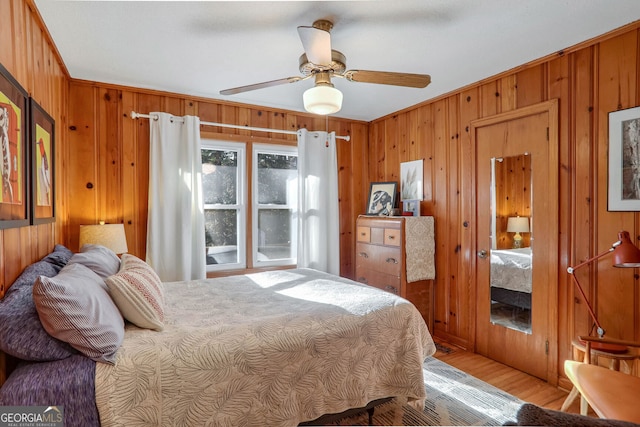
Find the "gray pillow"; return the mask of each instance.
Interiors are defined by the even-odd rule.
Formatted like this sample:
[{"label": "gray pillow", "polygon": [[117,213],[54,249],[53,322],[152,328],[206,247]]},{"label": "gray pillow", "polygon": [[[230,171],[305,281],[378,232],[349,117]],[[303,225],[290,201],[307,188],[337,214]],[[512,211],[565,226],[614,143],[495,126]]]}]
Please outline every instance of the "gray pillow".
[{"label": "gray pillow", "polygon": [[77,353],[71,346],[64,342],[58,340],[47,333],[41,323],[33,299],[33,286],[36,279],[40,276],[53,277],[62,268],[55,264],[43,260],[29,265],[13,283],[6,293],[4,298],[0,300],[0,350],[10,355],[24,360],[35,361],[50,361],[63,359]]},{"label": "gray pillow", "polygon": [[66,342],[86,356],[98,362],[113,363],[124,336],[124,321],[118,309],[110,297],[103,279],[84,265],[70,262],[57,276],[51,278],[40,276],[36,281],[33,288],[34,302],[44,329],[51,335],[60,340]]},{"label": "gray pillow", "polygon": [[517,414],[517,425],[524,426],[543,426],[566,427],[582,426],[597,427],[640,427],[633,423],[619,420],[603,419],[556,411],[543,408],[527,403],[520,408]]},{"label": "gray pillow", "polygon": [[101,245],[89,244],[84,244],[79,253],[74,254],[69,261],[69,264],[79,263],[89,268],[99,276],[104,279],[117,273],[120,267],[120,260],[116,254],[110,249]]},{"label": "gray pillow", "polygon": [[74,253],[64,246],[59,244],[54,246],[54,251],[43,258],[42,260],[51,264],[56,268],[58,272],[65,266],[66,266],[73,254]]}]

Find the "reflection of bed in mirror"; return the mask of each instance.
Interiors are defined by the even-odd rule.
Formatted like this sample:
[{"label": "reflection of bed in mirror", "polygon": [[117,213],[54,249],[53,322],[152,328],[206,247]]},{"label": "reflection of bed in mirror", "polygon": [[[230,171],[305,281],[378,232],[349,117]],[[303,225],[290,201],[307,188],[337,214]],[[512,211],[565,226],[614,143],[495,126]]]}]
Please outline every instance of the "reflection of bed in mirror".
[{"label": "reflection of bed in mirror", "polygon": [[491,299],[494,301],[514,306],[525,309],[531,309],[532,273],[531,275],[532,255],[531,247],[527,248],[492,250],[490,259],[491,265],[490,281],[491,287]]}]

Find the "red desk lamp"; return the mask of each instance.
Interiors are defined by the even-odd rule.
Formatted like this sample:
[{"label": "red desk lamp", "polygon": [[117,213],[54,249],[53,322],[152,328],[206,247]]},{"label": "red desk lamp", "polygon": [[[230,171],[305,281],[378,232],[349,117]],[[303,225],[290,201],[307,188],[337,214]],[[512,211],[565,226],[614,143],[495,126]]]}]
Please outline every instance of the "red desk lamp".
[{"label": "red desk lamp", "polygon": [[612,244],[608,250],[597,255],[573,267],[568,267],[567,269],[584,300],[588,310],[596,325],[598,337],[601,338],[605,335],[605,331],[599,322],[597,317],[575,275],[575,270],[587,265],[612,252],[613,252],[613,267],[632,268],[640,267],[640,250],[631,242],[629,233],[626,231],[621,231],[617,234],[619,240]]}]

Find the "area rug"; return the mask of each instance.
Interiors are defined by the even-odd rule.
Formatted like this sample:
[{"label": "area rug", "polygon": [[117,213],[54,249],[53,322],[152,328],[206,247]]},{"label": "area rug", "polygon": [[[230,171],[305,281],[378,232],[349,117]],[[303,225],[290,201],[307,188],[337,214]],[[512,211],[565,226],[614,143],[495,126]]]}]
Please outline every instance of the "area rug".
[{"label": "area rug", "polygon": [[[423,364],[423,369],[426,393],[425,409],[421,411],[409,405],[393,400],[374,407],[373,426],[498,426],[508,422],[515,422],[518,410],[525,402],[491,385],[461,371],[433,357],[429,357]],[[363,413],[342,419],[328,425],[348,426],[346,425],[363,426],[369,425],[368,414]]]}]

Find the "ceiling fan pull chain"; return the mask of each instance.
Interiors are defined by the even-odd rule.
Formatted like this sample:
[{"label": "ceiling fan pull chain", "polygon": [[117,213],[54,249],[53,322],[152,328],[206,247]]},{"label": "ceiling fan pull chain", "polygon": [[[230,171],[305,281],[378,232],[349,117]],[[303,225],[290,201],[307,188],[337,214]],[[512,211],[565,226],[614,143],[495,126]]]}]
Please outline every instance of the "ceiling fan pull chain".
[{"label": "ceiling fan pull chain", "polygon": [[329,146],[329,139],[328,122],[328,115],[326,115],[325,118],[325,126],[326,136],[325,147],[328,148]]}]

